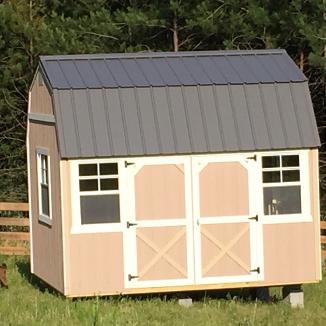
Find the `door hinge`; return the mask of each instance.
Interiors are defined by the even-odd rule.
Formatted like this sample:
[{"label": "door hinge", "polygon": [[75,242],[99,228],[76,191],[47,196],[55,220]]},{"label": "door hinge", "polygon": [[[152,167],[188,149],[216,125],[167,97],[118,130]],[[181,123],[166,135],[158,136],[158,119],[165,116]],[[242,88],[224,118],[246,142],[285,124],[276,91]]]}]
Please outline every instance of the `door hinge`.
[{"label": "door hinge", "polygon": [[131,165],[134,165],[136,163],[132,162],[125,161],[125,168],[126,168]]},{"label": "door hinge", "polygon": [[254,221],[258,222],[258,215],[256,215],[252,217],[247,218],[250,220],[256,220]]},{"label": "door hinge", "polygon": [[128,274],[128,280],[131,281],[133,279],[139,278],[139,276],[135,275]]},{"label": "door hinge", "polygon": [[255,272],[259,274],[260,274],[260,267],[258,267],[255,269],[250,270],[250,272]]},{"label": "door hinge", "polygon": [[250,157],[245,158],[248,160],[252,160],[257,161],[257,155],[254,155]]},{"label": "door hinge", "polygon": [[127,228],[130,228],[132,226],[136,226],[137,224],[138,223],[134,223],[127,221]]}]

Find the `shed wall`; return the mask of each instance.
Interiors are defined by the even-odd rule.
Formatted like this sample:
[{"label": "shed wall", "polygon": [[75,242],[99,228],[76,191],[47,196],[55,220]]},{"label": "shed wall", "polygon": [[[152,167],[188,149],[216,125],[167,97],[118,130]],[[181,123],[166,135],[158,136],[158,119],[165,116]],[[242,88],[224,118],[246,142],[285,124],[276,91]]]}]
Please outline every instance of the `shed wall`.
[{"label": "shed wall", "polygon": [[[30,178],[30,197],[32,221],[32,237],[33,273],[61,292],[63,292],[64,285],[63,272],[62,235],[61,228],[61,210],[59,158],[57,141],[56,138],[55,126],[51,124],[29,122],[28,126],[29,130],[29,142]],[[39,214],[38,198],[37,163],[36,148],[38,147],[47,148],[50,156],[51,182],[52,210],[52,226],[39,222],[38,218]],[[40,87],[36,80],[30,94],[30,112],[52,114],[52,104],[50,95],[45,86]]]},{"label": "shed wall", "polygon": [[310,281],[321,280],[320,263],[320,240],[319,236],[320,228],[319,222],[320,218],[319,213],[319,200],[318,191],[319,187],[318,168],[318,149],[309,150],[309,178],[310,186],[312,222],[275,224],[265,224],[263,227],[264,251],[265,273],[265,283],[284,283]]},{"label": "shed wall", "polygon": [[311,202],[312,222],[272,224],[263,224],[264,267],[265,273],[264,281],[251,283],[244,283],[183,286],[161,288],[135,289],[125,289],[123,275],[123,239],[122,232],[79,234],[71,234],[71,197],[66,189],[71,189],[70,180],[70,165],[68,160],[62,167],[63,183],[66,190],[63,194],[65,210],[65,231],[66,253],[65,257],[67,277],[67,296],[81,296],[98,294],[131,293],[142,293],[160,291],[180,291],[184,290],[222,288],[241,286],[254,286],[290,284],[312,282],[318,281],[321,277],[320,268],[319,218],[318,175],[318,149],[309,150],[309,177],[311,196]]},{"label": "shed wall", "polygon": [[63,228],[64,236],[64,251],[65,255],[64,260],[66,280],[65,289],[65,295],[72,296],[99,295],[116,293],[117,294],[123,291],[123,245],[122,232],[102,233],[76,234],[71,234],[72,219],[71,198],[70,166],[69,161],[61,161],[62,188],[63,210],[63,216],[64,224]]}]

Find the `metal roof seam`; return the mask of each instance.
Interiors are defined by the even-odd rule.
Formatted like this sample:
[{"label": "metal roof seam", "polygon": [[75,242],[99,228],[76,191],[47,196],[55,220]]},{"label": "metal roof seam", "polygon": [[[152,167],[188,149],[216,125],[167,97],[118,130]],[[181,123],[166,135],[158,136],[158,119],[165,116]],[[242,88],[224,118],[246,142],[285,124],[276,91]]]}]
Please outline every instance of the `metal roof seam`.
[{"label": "metal roof seam", "polygon": [[172,113],[171,102],[170,94],[169,89],[166,85],[165,87],[165,91],[167,98],[168,109],[170,122],[172,131],[172,136],[174,144],[174,148],[177,153],[178,151],[178,144],[175,127],[174,118]]},{"label": "metal roof seam", "polygon": [[169,63],[167,59],[166,61],[167,58],[163,57],[165,58],[163,58],[164,60],[167,64],[171,70],[174,75],[176,79],[177,80],[178,80],[180,85],[184,85],[178,77],[177,73],[176,73]]},{"label": "metal roof seam", "polygon": [[163,153],[162,140],[159,126],[157,112],[157,107],[153,92],[153,88],[154,87],[150,86],[150,93],[152,105],[155,128],[155,131],[157,135],[158,145],[160,154],[161,153]]},{"label": "metal roof seam", "polygon": [[73,64],[80,78],[80,79],[85,86],[86,90],[88,87],[88,86],[87,82],[83,79],[82,75],[79,70],[77,66],[75,61],[73,61]]},{"label": "metal roof seam", "polygon": [[203,127],[205,140],[206,144],[207,151],[211,151],[211,147],[208,135],[208,130],[206,121],[206,117],[203,108],[203,102],[199,87],[199,85],[197,85],[196,90],[197,90],[197,94],[199,102],[199,110],[200,110]]},{"label": "metal roof seam", "polygon": [[122,122],[124,130],[125,138],[125,143],[128,155],[131,151],[130,150],[129,136],[127,126],[125,112],[125,108],[123,100],[121,94],[121,90],[122,89],[118,88],[118,95],[120,106],[121,114],[122,118]]},{"label": "metal roof seam", "polygon": [[283,113],[281,109],[280,98],[279,89],[278,91],[277,85],[278,84],[274,83],[274,90],[276,95],[277,103],[277,109],[279,113],[282,127],[281,129],[283,133],[286,146],[288,147],[289,145],[289,138],[288,133],[284,124],[284,117]]},{"label": "metal roof seam", "polygon": [[260,84],[258,85],[259,93],[258,91],[259,97],[259,99],[261,103],[262,110],[264,117],[265,124],[268,136],[268,140],[271,148],[275,148],[273,146],[272,134],[271,133],[270,127],[271,125],[265,110],[266,110],[266,108],[264,96],[262,90],[262,85]]},{"label": "metal roof seam", "polygon": [[188,134],[189,138],[190,148],[193,152],[194,149],[194,145],[190,129],[189,128],[190,125],[189,122],[188,110],[186,101],[184,91],[184,87],[185,86],[181,85],[181,89],[182,99],[184,106],[185,115]]},{"label": "metal roof seam", "polygon": [[291,98],[293,105],[294,112],[298,128],[299,136],[301,145],[304,144],[303,139],[305,137],[303,137],[301,125],[300,120],[298,117],[298,111],[296,103],[294,99],[292,87],[292,86],[291,82],[289,85]]},{"label": "metal roof seam", "polygon": [[93,114],[91,108],[91,103],[90,98],[89,89],[86,89],[87,107],[89,117],[91,124],[90,122],[90,127],[92,136],[93,150],[95,154],[95,155],[99,155],[98,146],[97,148],[96,134],[94,129],[95,127]]},{"label": "metal roof seam", "polygon": [[148,153],[149,152],[147,148],[145,139],[144,132],[143,130],[141,120],[142,122],[141,116],[139,100],[138,96],[138,92],[136,87],[134,87],[134,94],[136,103],[137,115],[139,127],[141,139],[142,147],[143,147],[143,151],[144,153]]},{"label": "metal roof seam", "polygon": [[255,148],[257,148],[257,142],[255,136],[255,130],[253,121],[249,107],[247,95],[247,91],[246,89],[247,85],[244,85],[242,86],[243,88],[245,100],[245,104],[247,111],[250,125],[252,138],[253,142]]},{"label": "metal roof seam", "polygon": [[200,61],[201,60],[198,60],[197,56],[194,56],[194,58],[198,66],[200,66],[203,71],[205,74],[208,80],[210,80],[211,84],[215,84],[212,82],[212,80],[208,74],[207,73],[204,67]]},{"label": "metal roof seam", "polygon": [[149,80],[148,80],[146,75],[143,71],[140,66],[138,60],[133,59],[135,60],[134,61],[137,67],[138,67],[142,74],[144,78],[144,79],[149,83],[147,84],[153,86]]},{"label": "metal roof seam", "polygon": [[72,112],[74,123],[75,131],[77,143],[77,151],[80,156],[82,153],[81,147],[79,130],[78,125],[77,119],[76,108],[73,91],[72,89],[69,90],[70,96],[72,111]]},{"label": "metal roof seam", "polygon": [[56,61],[57,64],[62,73],[62,75],[66,83],[69,87],[71,90],[72,86],[67,78],[65,74],[64,69],[63,70],[59,62],[60,61]]},{"label": "metal roof seam", "polygon": [[111,76],[112,76],[112,78],[117,86],[120,87],[120,86],[114,75],[109,67],[109,65],[107,61],[109,60],[105,59],[104,60],[105,66],[108,71],[109,71]]},{"label": "metal roof seam", "polygon": [[222,145],[223,150],[224,149],[226,149],[225,136],[222,125],[221,117],[220,116],[219,109],[218,109],[220,104],[216,93],[216,88],[215,90],[216,85],[212,85],[212,90],[214,102],[215,109],[218,121],[218,126],[219,126],[218,130],[220,133]]},{"label": "metal roof seam", "polygon": [[108,133],[107,133],[109,144],[111,151],[107,151],[110,152],[113,154],[115,153],[114,148],[113,139],[112,141],[112,136],[111,132],[109,132],[111,129],[110,122],[109,103],[107,97],[106,90],[102,88],[102,90],[101,91],[103,100],[105,117],[106,117],[105,124],[106,124]]},{"label": "metal roof seam", "polygon": [[230,84],[228,84],[227,87],[227,91],[230,104],[230,105],[232,112],[235,127],[236,137],[236,141],[238,149],[240,149],[242,148],[241,143],[242,143],[239,131],[239,128],[236,114],[235,110],[234,105],[231,94],[232,91],[230,89]]},{"label": "metal roof seam", "polygon": [[[62,124],[63,119],[62,115],[61,102],[59,93],[56,89],[56,91],[53,95],[53,102],[52,100],[54,112],[56,119],[56,130],[60,129],[60,134],[59,132],[57,136],[58,140],[58,145],[62,150],[61,155],[67,153],[67,148],[65,140],[65,137],[60,137],[58,136],[62,133],[64,136],[65,131],[63,127],[63,122]],[[57,110],[57,109],[59,105],[60,109]],[[55,103],[58,102],[60,103]]]}]

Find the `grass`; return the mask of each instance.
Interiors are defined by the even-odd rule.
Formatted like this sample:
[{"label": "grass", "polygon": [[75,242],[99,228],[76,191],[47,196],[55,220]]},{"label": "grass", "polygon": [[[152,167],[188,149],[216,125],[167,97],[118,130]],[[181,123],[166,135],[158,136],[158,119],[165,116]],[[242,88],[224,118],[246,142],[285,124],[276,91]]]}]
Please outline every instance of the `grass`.
[{"label": "grass", "polygon": [[203,293],[197,294],[193,304],[189,309],[178,305],[176,296],[120,297],[81,299],[66,299],[45,286],[29,273],[29,265],[28,258],[18,257],[0,257],[0,263],[5,262],[8,267],[8,277],[9,289],[0,288],[0,325],[47,325],[158,325],[267,325],[324,325],[326,320],[326,281],[316,284],[304,285],[305,309],[292,309],[281,300],[280,288],[271,289],[271,294],[276,297],[276,302],[269,304],[241,299],[232,299],[230,294],[221,298]]}]

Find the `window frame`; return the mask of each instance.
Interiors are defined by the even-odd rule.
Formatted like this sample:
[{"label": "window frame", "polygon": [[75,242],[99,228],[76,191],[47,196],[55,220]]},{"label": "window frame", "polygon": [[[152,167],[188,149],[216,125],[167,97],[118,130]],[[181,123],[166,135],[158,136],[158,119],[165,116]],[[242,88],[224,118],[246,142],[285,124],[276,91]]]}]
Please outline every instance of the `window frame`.
[{"label": "window frame", "polygon": [[[257,155],[258,171],[258,185],[259,191],[257,192],[260,196],[259,201],[259,214],[262,218],[262,222],[266,224],[292,223],[299,222],[311,222],[312,220],[310,201],[310,187],[309,164],[309,155],[308,150],[294,150],[292,151],[277,151],[261,152]],[[265,215],[264,208],[264,188],[271,187],[278,187],[297,186],[300,185],[301,207],[301,213],[291,214],[277,214]],[[275,182],[263,183],[263,171],[279,171],[281,175],[283,170],[299,170],[300,176],[300,181],[282,182]],[[262,158],[268,156],[280,156],[280,161],[283,157],[288,155],[299,155],[299,167],[282,167],[281,161],[280,167],[270,168],[263,168],[262,163]]]},{"label": "window frame", "polygon": [[[123,171],[124,169],[124,160],[120,159],[84,159],[80,160],[75,160],[70,162],[71,166],[71,191],[72,213],[72,219],[71,232],[72,234],[93,233],[122,232],[122,218],[124,210],[122,206],[122,199],[124,192],[124,180],[125,180]],[[80,196],[93,196],[98,195],[110,195],[119,194],[120,222],[112,223],[104,223],[82,224],[81,221]],[[79,176],[79,164],[98,164],[98,169],[100,164],[104,163],[118,163],[118,175],[109,175],[101,176],[98,171],[98,175],[88,176]],[[118,178],[119,189],[115,190],[104,190],[80,191],[79,184],[80,180],[95,179],[99,180],[102,179],[113,179]]]},{"label": "window frame", "polygon": [[[37,147],[36,150],[36,156],[37,178],[38,200],[38,220],[41,222],[51,226],[52,224],[52,206],[51,175],[51,159],[49,154],[49,150],[47,148]],[[42,188],[43,183],[42,182],[42,174],[43,170],[42,161],[42,156],[47,156],[47,185],[48,191],[49,211],[49,215],[44,214],[43,211]]]}]

